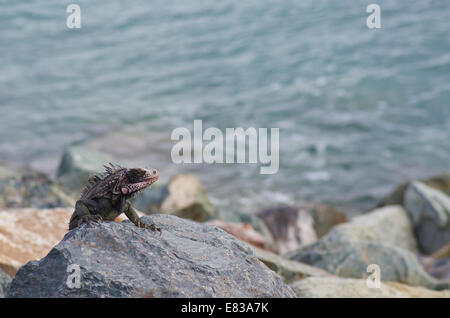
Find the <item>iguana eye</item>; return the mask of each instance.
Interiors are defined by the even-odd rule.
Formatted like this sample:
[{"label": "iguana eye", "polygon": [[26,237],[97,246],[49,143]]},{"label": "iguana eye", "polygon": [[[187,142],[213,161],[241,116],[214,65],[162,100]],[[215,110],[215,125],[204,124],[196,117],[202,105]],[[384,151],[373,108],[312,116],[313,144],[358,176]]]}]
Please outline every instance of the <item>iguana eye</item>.
[{"label": "iguana eye", "polygon": [[153,175],[156,175],[157,174],[156,170],[154,170],[152,171]]}]

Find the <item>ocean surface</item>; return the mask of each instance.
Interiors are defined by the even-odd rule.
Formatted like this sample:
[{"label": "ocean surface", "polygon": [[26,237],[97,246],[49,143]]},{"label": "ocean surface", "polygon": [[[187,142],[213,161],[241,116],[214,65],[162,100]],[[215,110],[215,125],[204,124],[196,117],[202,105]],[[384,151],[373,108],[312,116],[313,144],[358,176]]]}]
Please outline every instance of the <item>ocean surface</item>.
[{"label": "ocean surface", "polygon": [[[175,172],[193,172],[202,179],[214,201],[222,209],[238,209],[250,211],[280,203],[294,203],[301,199],[328,202],[353,211],[362,211],[371,207],[398,184],[408,179],[450,172],[450,0],[376,1],[381,7],[381,29],[368,29],[366,7],[371,1],[341,0],[315,0],[295,1],[281,0],[207,1],[203,0],[81,1],[0,1],[0,160],[25,165],[54,174],[61,154],[66,147],[77,144],[91,144],[102,150],[109,150],[125,162],[136,160],[150,166],[155,165],[166,180]],[[175,166],[170,160],[170,134],[175,127],[193,128],[193,119],[203,119],[203,128],[250,127],[278,127],[280,131],[280,169],[276,175],[259,175],[259,165],[191,165]],[[66,8],[71,2],[81,6],[81,29],[68,29]]]}]

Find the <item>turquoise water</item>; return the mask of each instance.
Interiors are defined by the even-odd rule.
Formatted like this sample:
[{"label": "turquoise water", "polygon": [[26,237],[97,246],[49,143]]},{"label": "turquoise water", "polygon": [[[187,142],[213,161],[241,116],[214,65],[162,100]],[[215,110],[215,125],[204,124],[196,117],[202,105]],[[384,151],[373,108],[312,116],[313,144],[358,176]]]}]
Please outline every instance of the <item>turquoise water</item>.
[{"label": "turquoise water", "polygon": [[[216,202],[223,207],[252,209],[280,202],[294,202],[299,199],[317,200],[360,209],[369,207],[403,180],[450,171],[450,4],[448,0],[380,1],[382,29],[371,30],[366,27],[366,6],[372,2],[355,0],[325,1],[250,0],[240,1],[170,1],[73,1],[81,6],[82,29],[72,31],[66,27],[66,7],[71,1],[42,0],[38,1],[0,1],[0,160],[32,165],[43,170],[54,170],[61,152],[67,146],[125,129],[145,131],[150,135],[167,136],[178,126],[192,128],[194,119],[203,119],[203,127],[280,127],[280,171],[275,175],[259,175],[259,167],[255,165],[212,166],[207,168],[187,167],[199,174]],[[164,172],[172,164],[167,160],[167,167],[157,167]]]}]

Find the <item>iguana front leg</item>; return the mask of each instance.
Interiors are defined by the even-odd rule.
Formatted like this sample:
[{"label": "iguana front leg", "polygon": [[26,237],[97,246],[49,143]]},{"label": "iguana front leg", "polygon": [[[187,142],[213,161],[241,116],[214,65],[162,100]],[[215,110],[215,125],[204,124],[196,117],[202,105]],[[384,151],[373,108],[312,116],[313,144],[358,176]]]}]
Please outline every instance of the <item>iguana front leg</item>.
[{"label": "iguana front leg", "polygon": [[161,236],[162,230],[159,228],[154,224],[149,225],[141,221],[141,219],[138,215],[136,211],[129,202],[127,202],[124,207],[124,211],[126,215],[132,223],[134,223],[136,226],[154,231],[158,231]]},{"label": "iguana front leg", "polygon": [[98,214],[92,214],[89,210],[96,210],[97,206],[96,202],[92,200],[78,200],[75,206],[75,210],[70,220],[69,225],[69,230],[70,230],[79,226],[85,222],[89,224],[92,222],[100,222],[103,218]]}]

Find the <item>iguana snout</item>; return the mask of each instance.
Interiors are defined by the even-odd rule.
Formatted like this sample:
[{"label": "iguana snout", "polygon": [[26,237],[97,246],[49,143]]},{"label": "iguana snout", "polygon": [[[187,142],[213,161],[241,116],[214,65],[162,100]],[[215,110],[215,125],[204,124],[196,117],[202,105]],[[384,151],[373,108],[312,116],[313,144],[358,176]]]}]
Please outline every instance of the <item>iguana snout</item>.
[{"label": "iguana snout", "polygon": [[155,169],[131,168],[126,170],[126,181],[121,188],[121,193],[129,195],[138,192],[150,186],[159,179],[159,172]]}]

